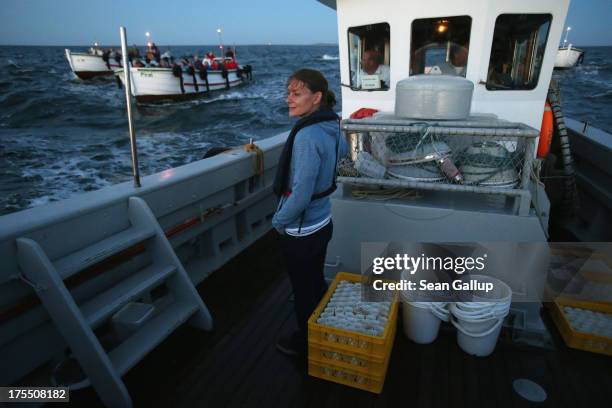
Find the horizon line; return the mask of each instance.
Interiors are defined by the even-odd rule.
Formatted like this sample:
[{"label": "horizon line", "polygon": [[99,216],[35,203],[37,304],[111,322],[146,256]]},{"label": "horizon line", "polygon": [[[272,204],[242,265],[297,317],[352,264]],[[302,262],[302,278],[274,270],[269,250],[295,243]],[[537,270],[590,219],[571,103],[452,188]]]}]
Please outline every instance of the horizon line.
[{"label": "horizon line", "polygon": [[[250,46],[339,46],[339,43],[316,42],[314,43],[271,43],[225,44],[225,47]],[[94,44],[61,44],[57,45],[49,44],[10,44],[0,43],[0,47],[92,47]],[[216,47],[220,44],[164,44],[158,43],[158,46],[165,47],[205,47],[214,46]],[[572,44],[573,47],[612,47],[612,42],[611,44],[593,45]],[[120,44],[108,44],[100,46],[103,48],[108,47],[120,47]],[[146,45],[135,44],[140,47],[145,47]],[[127,46],[133,46],[133,44]]]},{"label": "horizon line", "polygon": [[[240,44],[225,44],[224,48],[242,46],[318,46],[338,46],[340,43],[315,42],[317,43],[262,43]],[[58,45],[46,44],[0,44],[0,46],[21,47],[92,47],[94,44],[62,44]],[[157,43],[157,45],[161,47],[180,46],[192,46],[196,47],[201,46],[217,46],[220,44],[169,44]],[[120,47],[120,44],[109,44],[105,45],[101,45],[102,48],[107,47]],[[135,44],[140,47],[145,47],[145,44]],[[128,44],[129,48],[134,44]]]}]

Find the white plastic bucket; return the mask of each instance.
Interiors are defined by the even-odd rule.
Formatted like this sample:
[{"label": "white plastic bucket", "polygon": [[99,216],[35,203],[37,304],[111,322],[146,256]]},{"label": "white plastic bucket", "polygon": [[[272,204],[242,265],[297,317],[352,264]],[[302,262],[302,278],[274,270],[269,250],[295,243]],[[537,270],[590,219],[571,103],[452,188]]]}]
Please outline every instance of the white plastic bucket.
[{"label": "white plastic bucket", "polygon": [[403,327],[405,335],[411,340],[420,344],[428,344],[432,342],[437,338],[441,320],[433,314],[429,307],[426,303],[412,302],[403,301],[403,311],[402,315],[403,319]]},{"label": "white plastic bucket", "polygon": [[496,326],[497,322],[504,319],[508,315],[511,304],[512,296],[512,291],[510,287],[503,282],[493,277],[481,275],[473,275],[469,278],[475,279],[479,282],[493,283],[493,292],[486,295],[487,299],[481,296],[471,296],[470,301],[457,302],[450,305],[450,312],[455,317],[454,324],[459,326],[469,333],[481,333],[489,330]]},{"label": "white plastic bucket", "polygon": [[455,307],[461,311],[468,314],[472,313],[474,314],[486,312],[499,313],[504,313],[508,311],[510,307],[511,301],[504,301],[502,302],[458,302],[454,303]]},{"label": "white plastic bucket", "polygon": [[455,317],[458,324],[462,326],[466,331],[477,333],[488,330],[496,324],[499,319],[495,318],[482,319],[474,320],[463,320]]},{"label": "white plastic bucket", "polygon": [[429,306],[430,306],[430,311],[442,321],[448,322],[449,318],[450,312],[448,308],[448,303],[444,302],[431,302]]},{"label": "white plastic bucket", "polygon": [[494,350],[502,327],[503,319],[501,318],[497,320],[495,324],[486,331],[478,332],[471,332],[467,330],[458,323],[454,317],[451,317],[451,321],[457,330],[457,340],[458,344],[462,350],[471,355],[483,357],[490,355]]},{"label": "white plastic bucket", "polygon": [[473,319],[496,318],[504,317],[509,313],[510,304],[497,307],[490,306],[482,308],[479,310],[469,310],[467,311],[462,308],[459,303],[452,303],[449,309],[456,316],[462,319]]},{"label": "white plastic bucket", "polygon": [[482,296],[472,294],[469,299],[469,303],[489,303],[491,302],[504,304],[511,301],[512,295],[512,289],[504,282],[491,276],[485,275],[472,275],[468,278],[477,280],[480,283],[493,283],[493,291]]},{"label": "white plastic bucket", "polygon": [[458,324],[467,330],[471,332],[475,332],[477,333],[488,330],[490,328],[496,323],[499,317],[493,315],[489,313],[485,314],[480,314],[476,315],[470,314],[465,314],[462,312],[453,304],[450,308],[451,313]]}]

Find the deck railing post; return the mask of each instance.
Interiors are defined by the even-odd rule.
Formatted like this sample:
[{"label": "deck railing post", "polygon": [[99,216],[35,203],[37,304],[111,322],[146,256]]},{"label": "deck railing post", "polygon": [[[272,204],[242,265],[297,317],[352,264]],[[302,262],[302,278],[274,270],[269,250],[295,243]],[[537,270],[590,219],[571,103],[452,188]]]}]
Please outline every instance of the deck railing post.
[{"label": "deck railing post", "polygon": [[133,123],[131,91],[130,66],[128,56],[126,31],[125,27],[120,27],[121,46],[122,50],[123,67],[125,90],[128,121],[130,141],[131,150],[132,166],[134,185],[136,187],[141,187],[139,172],[137,149],[135,132]]}]

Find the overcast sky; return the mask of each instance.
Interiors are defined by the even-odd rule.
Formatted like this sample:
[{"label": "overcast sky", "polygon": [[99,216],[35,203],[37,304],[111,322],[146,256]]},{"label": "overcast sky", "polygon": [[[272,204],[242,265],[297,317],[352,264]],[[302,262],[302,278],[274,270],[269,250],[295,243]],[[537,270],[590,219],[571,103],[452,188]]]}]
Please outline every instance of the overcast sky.
[{"label": "overcast sky", "polygon": [[[102,44],[119,44],[118,26],[127,26],[129,42],[142,44],[145,40],[145,31],[151,32],[153,40],[161,44],[182,45],[215,44],[218,40],[216,29],[221,26],[225,44],[294,44],[337,43],[336,12],[313,0],[145,0],[103,0],[95,2],[90,0],[0,0],[0,45],[87,45],[96,41]],[[612,0],[572,0],[567,22],[572,28],[569,41],[577,45],[612,45]]]}]

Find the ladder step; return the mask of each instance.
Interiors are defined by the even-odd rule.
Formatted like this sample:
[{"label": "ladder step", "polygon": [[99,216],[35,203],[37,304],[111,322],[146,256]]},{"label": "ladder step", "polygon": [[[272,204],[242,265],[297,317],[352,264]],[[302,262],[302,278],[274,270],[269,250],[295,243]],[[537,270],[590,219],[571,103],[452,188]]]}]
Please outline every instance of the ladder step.
[{"label": "ladder step", "polygon": [[192,316],[197,309],[197,305],[188,303],[183,301],[179,301],[171,304],[158,315],[154,317],[149,321],[139,330],[114,349],[110,351],[109,356],[112,363],[119,375],[123,375],[159,344],[178,327]]},{"label": "ladder step", "polygon": [[94,329],[104,322],[108,318],[126,304],[140,295],[162,283],[176,271],[175,265],[151,265],[141,270],[120,282],[116,285],[86,302],[81,307],[81,311],[89,325]]},{"label": "ladder step", "polygon": [[60,259],[54,260],[53,265],[63,280],[70,276],[109,257],[133,246],[155,235],[154,227],[138,228],[133,227],[111,236],[90,246],[86,247]]}]

